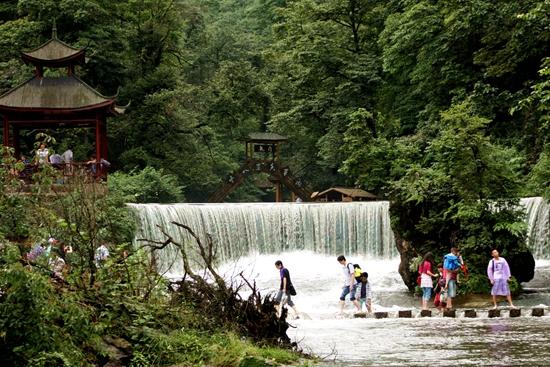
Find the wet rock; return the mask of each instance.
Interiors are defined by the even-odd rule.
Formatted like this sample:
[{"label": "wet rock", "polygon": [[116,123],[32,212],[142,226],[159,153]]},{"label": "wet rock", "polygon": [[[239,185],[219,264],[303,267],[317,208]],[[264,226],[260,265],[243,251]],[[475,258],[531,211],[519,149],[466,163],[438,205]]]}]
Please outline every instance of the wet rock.
[{"label": "wet rock", "polygon": [[399,310],[398,313],[398,317],[401,318],[411,318],[412,316],[412,311],[410,310]]},{"label": "wet rock", "polygon": [[477,317],[477,313],[476,310],[470,309],[464,311],[464,317],[469,318],[473,318]]},{"label": "wet rock", "polygon": [[542,308],[533,308],[531,314],[533,316],[539,317],[544,316],[544,309]]},{"label": "wet rock", "polygon": [[358,312],[354,314],[354,317],[357,318],[366,318],[367,316],[368,315],[364,312]]},{"label": "wet rock", "polygon": [[376,319],[378,319],[387,318],[388,316],[388,312],[375,312],[374,315]]},{"label": "wet rock", "polygon": [[518,282],[527,282],[533,279],[535,274],[535,260],[531,252],[519,252],[521,253],[511,254],[505,257],[508,263],[509,263],[512,275],[516,278]]},{"label": "wet rock", "polygon": [[420,314],[422,318],[423,317],[431,317],[432,315],[432,311],[430,310],[421,310]]},{"label": "wet rock", "polygon": [[456,310],[452,309],[448,309],[450,310],[445,310],[443,311],[443,315],[444,317],[448,317],[455,318],[456,316]]},{"label": "wet rock", "polygon": [[491,318],[500,317],[501,315],[501,313],[499,309],[490,309],[488,312],[488,317]]},{"label": "wet rock", "polygon": [[521,309],[510,309],[509,313],[509,317],[517,317],[521,316]]}]

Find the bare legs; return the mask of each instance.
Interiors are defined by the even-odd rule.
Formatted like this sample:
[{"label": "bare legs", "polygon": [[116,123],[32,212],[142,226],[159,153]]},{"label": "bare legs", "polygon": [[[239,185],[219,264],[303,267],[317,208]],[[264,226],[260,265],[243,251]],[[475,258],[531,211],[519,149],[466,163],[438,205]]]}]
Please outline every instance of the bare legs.
[{"label": "bare legs", "polygon": [[[513,304],[511,294],[508,294],[506,297],[507,301],[508,299],[509,305],[510,307],[515,308],[515,305]],[[493,304],[493,308],[496,309],[497,307],[497,296],[495,295],[492,296]]]}]

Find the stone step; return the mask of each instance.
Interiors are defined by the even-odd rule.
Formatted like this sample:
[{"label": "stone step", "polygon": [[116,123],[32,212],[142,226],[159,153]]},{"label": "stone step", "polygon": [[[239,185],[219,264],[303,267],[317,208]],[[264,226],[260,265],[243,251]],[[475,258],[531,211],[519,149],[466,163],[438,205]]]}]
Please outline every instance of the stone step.
[{"label": "stone step", "polygon": [[[488,318],[496,318],[508,316],[508,317],[513,318],[521,317],[522,315],[540,317],[545,315],[545,308],[536,307],[538,308],[526,309],[523,313],[521,308],[501,309],[471,309],[459,310],[455,309],[449,310],[443,310],[442,314],[437,314],[434,316],[440,316],[454,318],[462,316],[465,318],[473,318],[484,317],[485,313],[486,312]],[[432,310],[420,310],[420,312],[416,312],[413,310],[399,310],[396,312],[389,312],[383,311],[375,312],[372,314],[364,312],[358,312],[352,315],[356,318],[362,318],[373,317],[377,319],[381,319],[393,317],[402,318],[425,317],[432,317],[433,315]]]}]

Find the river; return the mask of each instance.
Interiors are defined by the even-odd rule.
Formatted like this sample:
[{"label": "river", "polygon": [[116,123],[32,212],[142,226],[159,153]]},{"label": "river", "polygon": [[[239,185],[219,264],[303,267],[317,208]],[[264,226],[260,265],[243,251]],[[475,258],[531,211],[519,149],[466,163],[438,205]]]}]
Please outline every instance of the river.
[{"label": "river", "polygon": [[[457,318],[444,317],[436,310],[431,318],[418,318],[420,298],[410,295],[397,273],[398,259],[384,260],[358,256],[348,260],[361,264],[368,272],[374,295],[374,311],[388,311],[390,317],[386,319],[367,318],[363,319],[353,318],[353,308],[348,304],[345,316],[339,315],[338,300],[343,275],[335,257],[316,254],[304,250],[276,255],[259,255],[242,258],[236,263],[227,264],[221,268],[227,278],[245,268],[245,276],[256,281],[257,286],[265,293],[276,293],[279,280],[274,264],[277,259],[281,259],[290,272],[298,294],[294,299],[301,317],[295,320],[290,309],[290,322],[294,327],[289,330],[289,336],[305,351],[321,358],[320,366],[417,366],[421,365],[442,366],[550,366],[550,318],[548,308],[543,317],[534,317],[527,313],[535,306],[547,308],[550,303],[549,283],[550,273],[550,261],[537,261],[535,280],[523,286],[539,292],[525,294],[513,302],[524,311],[520,318],[510,318],[504,301],[501,305],[502,318],[487,318],[487,307],[480,308],[476,319],[463,318],[463,308],[457,308]],[[413,310],[413,318],[396,318],[397,310]]]},{"label": "river", "polygon": [[[417,316],[420,299],[409,293],[397,272],[398,264],[389,214],[389,202],[323,203],[302,204],[284,203],[200,204],[130,204],[137,212],[141,224],[137,237],[164,241],[165,237],[157,226],[162,226],[179,242],[188,244],[188,252],[197,248],[188,233],[171,225],[171,221],[187,224],[203,237],[208,233],[212,235],[218,257],[222,262],[221,271],[228,280],[242,272],[248,280],[254,280],[263,294],[277,292],[279,279],[274,263],[279,258],[289,270],[298,293],[294,300],[299,310],[300,319],[289,318],[293,326],[287,334],[305,351],[323,358],[320,366],[525,366],[550,366],[550,319],[548,307],[550,303],[550,280],[549,205],[541,198],[524,198],[521,203],[526,209],[529,243],[537,260],[535,279],[524,286],[530,290],[514,302],[524,310],[520,318],[509,318],[507,309],[503,309],[501,318],[488,318],[487,309],[490,304],[490,296],[475,308],[481,309],[477,319],[463,318],[463,310],[457,301],[457,318],[445,318],[437,312],[430,318],[395,318],[398,310],[411,310]],[[347,260],[358,264],[368,272],[374,295],[374,311],[388,311],[389,319],[355,319],[350,304],[344,316],[339,314],[338,302],[343,275],[335,254],[355,254]],[[158,270],[168,277],[181,277],[181,257],[176,247],[168,246],[157,257]],[[534,306],[545,308],[545,317],[528,316]]]}]

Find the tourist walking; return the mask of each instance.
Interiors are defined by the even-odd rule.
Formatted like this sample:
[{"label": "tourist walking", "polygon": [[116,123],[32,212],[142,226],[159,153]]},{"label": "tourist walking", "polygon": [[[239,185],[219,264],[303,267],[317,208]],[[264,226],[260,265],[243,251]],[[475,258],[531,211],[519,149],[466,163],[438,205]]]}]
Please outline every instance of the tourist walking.
[{"label": "tourist walking", "polygon": [[491,254],[493,258],[490,260],[487,269],[487,274],[492,286],[491,292],[494,308],[497,308],[497,296],[505,296],[507,299],[511,307],[515,308],[512,301],[511,294],[508,283],[510,281],[511,275],[510,268],[507,262],[504,258],[499,256],[499,250],[493,249]]},{"label": "tourist walking", "polygon": [[446,299],[446,309],[453,309],[452,300],[456,296],[457,290],[457,283],[458,271],[462,265],[463,261],[461,256],[457,247],[451,247],[450,253],[444,256],[443,269],[444,267],[444,274],[446,282],[443,291],[446,291],[447,298]]},{"label": "tourist walking", "polygon": [[106,262],[110,255],[108,248],[106,243],[102,243],[96,250],[95,252],[94,259],[96,267],[98,268],[102,267],[105,262]]},{"label": "tourist walking", "polygon": [[277,260],[275,263],[275,267],[279,270],[280,278],[280,288],[278,293],[275,299],[277,314],[279,318],[281,315],[283,306],[286,302],[294,311],[296,315],[296,318],[299,318],[297,310],[291,296],[296,295],[296,292],[290,278],[289,270],[285,268],[281,260]]},{"label": "tourist walking", "polygon": [[45,143],[41,143],[39,149],[37,149],[36,153],[36,157],[38,164],[47,164],[49,161],[49,151],[47,147],[46,149],[46,145]]},{"label": "tourist walking", "polygon": [[355,299],[356,285],[355,273],[353,264],[347,261],[344,255],[337,256],[337,260],[343,267],[344,281],[344,285],[343,285],[339,303],[340,307],[340,313],[344,313],[345,299],[348,294],[350,295],[350,300],[356,307],[358,311],[360,309],[359,302]]},{"label": "tourist walking", "polygon": [[432,252],[427,252],[424,256],[421,263],[419,267],[419,271],[421,278],[421,282],[420,286],[422,289],[422,301],[421,305],[423,311],[428,309],[428,303],[431,297],[432,292],[433,288],[433,282],[432,277],[438,276],[432,272],[433,264],[434,260]]}]

